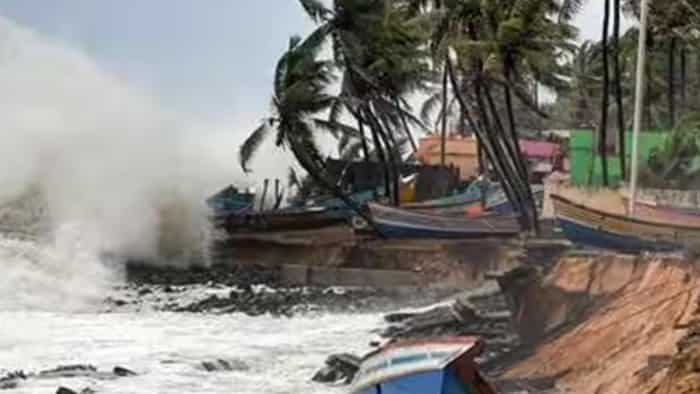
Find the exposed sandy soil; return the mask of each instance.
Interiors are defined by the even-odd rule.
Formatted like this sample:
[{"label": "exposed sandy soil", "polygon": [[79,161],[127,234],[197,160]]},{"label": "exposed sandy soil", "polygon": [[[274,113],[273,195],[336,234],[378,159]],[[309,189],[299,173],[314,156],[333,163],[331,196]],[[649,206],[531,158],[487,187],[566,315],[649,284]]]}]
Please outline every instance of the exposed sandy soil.
[{"label": "exposed sandy soil", "polygon": [[[625,257],[624,256],[564,257],[539,284],[534,284],[523,291],[516,317],[530,338],[544,341],[531,353],[505,371],[503,378],[529,382],[539,382],[555,379],[560,391],[576,393],[649,393],[654,391],[666,377],[676,354],[676,344],[684,337],[695,310],[699,291],[699,279],[693,264],[676,257]],[[700,391],[670,391],[674,393],[687,393]]]}]

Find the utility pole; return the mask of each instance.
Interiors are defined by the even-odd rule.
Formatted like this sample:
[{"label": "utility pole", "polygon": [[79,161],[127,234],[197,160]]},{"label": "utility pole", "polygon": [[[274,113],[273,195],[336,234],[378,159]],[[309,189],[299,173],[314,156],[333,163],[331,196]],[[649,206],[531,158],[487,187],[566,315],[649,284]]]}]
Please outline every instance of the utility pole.
[{"label": "utility pole", "polygon": [[638,142],[641,126],[644,97],[646,50],[647,30],[649,6],[649,0],[642,0],[641,5],[641,18],[639,30],[639,36],[637,66],[636,73],[635,102],[634,119],[632,145],[630,190],[628,214],[634,216],[637,191],[638,173]]}]

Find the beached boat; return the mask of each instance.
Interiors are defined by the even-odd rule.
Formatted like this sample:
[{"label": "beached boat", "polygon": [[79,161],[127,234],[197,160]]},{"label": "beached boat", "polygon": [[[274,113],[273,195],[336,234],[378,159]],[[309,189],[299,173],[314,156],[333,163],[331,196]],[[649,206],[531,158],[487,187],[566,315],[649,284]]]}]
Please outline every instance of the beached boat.
[{"label": "beached boat", "polygon": [[207,205],[213,210],[215,215],[222,215],[239,212],[249,211],[253,210],[255,195],[247,192],[240,192],[237,188],[232,185],[230,185],[210,197],[206,201]]},{"label": "beached boat", "polygon": [[579,204],[558,195],[551,195],[554,206],[555,214],[564,233],[571,242],[597,247],[629,252],[652,251],[672,251],[687,248],[696,249],[700,244],[700,226],[694,226],[675,223],[646,220],[602,211]]},{"label": "beached boat", "polygon": [[444,216],[467,217],[477,217],[485,214],[481,201],[473,201],[470,202],[452,205],[429,207],[408,207],[402,206],[402,208],[415,212],[433,215]]},{"label": "beached boat", "polygon": [[[470,185],[465,191],[452,195],[440,198],[409,204],[402,204],[402,208],[413,211],[432,214],[447,216],[459,215],[469,217],[478,216],[484,213],[482,201],[482,187],[476,182]],[[486,197],[501,190],[499,184],[491,184],[487,186],[484,184]]]},{"label": "beached boat", "polygon": [[[684,224],[685,225],[700,226],[700,212],[689,209],[661,205],[654,202],[637,200],[635,203],[635,210],[634,215],[639,218],[666,223]],[[627,197],[623,197],[625,206],[629,206],[629,200]]]},{"label": "beached boat", "polygon": [[[487,196],[485,210],[501,214],[513,214],[514,210],[504,191],[500,188],[499,190]],[[539,184],[530,186],[538,208],[541,209],[544,197],[544,186]]]},{"label": "beached boat", "polygon": [[495,390],[482,376],[474,359],[483,352],[483,342],[476,337],[447,337],[438,339],[424,340],[399,341],[389,345],[365,357],[360,364],[360,368],[353,381],[351,393],[356,394],[496,394]]},{"label": "beached boat", "polygon": [[439,216],[390,207],[371,202],[367,205],[376,228],[383,236],[390,238],[421,238],[444,239],[457,239],[512,236],[520,232],[520,227],[515,216],[509,215],[493,215],[471,218]]},{"label": "beached boat", "polygon": [[324,208],[306,208],[302,209],[296,208],[275,211],[261,212],[242,212],[226,215],[219,215],[213,218],[213,222],[216,227],[225,229],[228,233],[282,231],[315,229],[344,223],[348,220],[345,215],[335,210]]}]

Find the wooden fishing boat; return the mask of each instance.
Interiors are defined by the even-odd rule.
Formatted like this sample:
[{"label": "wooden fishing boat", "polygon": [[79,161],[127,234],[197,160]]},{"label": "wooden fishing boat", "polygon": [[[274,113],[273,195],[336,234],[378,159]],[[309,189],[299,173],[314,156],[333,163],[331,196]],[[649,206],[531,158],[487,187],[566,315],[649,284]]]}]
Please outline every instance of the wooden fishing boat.
[{"label": "wooden fishing boat", "polygon": [[467,203],[452,205],[429,207],[406,207],[402,206],[402,208],[415,212],[433,215],[443,216],[464,217],[477,217],[485,214],[485,212],[481,201],[472,201]]},{"label": "wooden fishing boat", "polygon": [[219,215],[213,218],[213,222],[216,227],[224,229],[231,234],[245,232],[261,232],[282,231],[315,229],[344,223],[348,220],[345,215],[335,210],[324,208],[310,208],[300,209],[296,208],[292,209],[264,212],[240,212],[235,214],[223,215]]},{"label": "wooden fishing boat", "polygon": [[[666,206],[658,204],[654,202],[637,200],[635,203],[635,216],[645,219],[665,223],[686,224],[684,225],[700,226],[700,212],[689,209]],[[626,206],[630,205],[627,197],[623,197]]]},{"label": "wooden fishing boat", "polygon": [[[501,214],[513,214],[514,210],[504,191],[500,188],[499,190],[487,196],[485,210]],[[531,188],[536,203],[540,209],[544,199],[544,185],[532,185]]]},{"label": "wooden fishing boat", "polygon": [[465,192],[426,201],[406,204],[402,204],[402,206],[408,209],[418,209],[433,208],[457,206],[461,206],[481,200],[481,193],[479,188],[475,188],[469,187]]},{"label": "wooden fishing boat", "polygon": [[617,214],[602,211],[579,204],[558,195],[551,195],[556,216],[563,231],[571,242],[597,247],[629,252],[652,251],[673,251],[685,248],[695,249],[700,243],[700,226],[695,226],[672,223],[665,223],[637,218],[632,218]]},{"label": "wooden fishing boat", "polygon": [[427,340],[411,340],[397,341],[367,356],[361,361],[360,368],[353,381],[351,393],[360,394],[496,394],[494,388],[483,378],[474,359],[483,352],[483,342],[475,337],[447,337]]},{"label": "wooden fishing boat", "polygon": [[442,239],[458,239],[513,236],[519,232],[520,228],[515,217],[508,215],[493,215],[472,218],[439,216],[390,207],[371,202],[367,205],[376,228],[381,234],[389,238],[419,238]]},{"label": "wooden fishing boat", "polygon": [[[483,214],[484,210],[482,202],[482,190],[478,183],[472,183],[464,192],[436,199],[408,204],[402,204],[402,208],[413,211],[429,214],[447,216],[453,216],[457,215],[467,217],[479,216]],[[485,186],[487,196],[500,190],[500,185],[496,184],[492,184]]]}]

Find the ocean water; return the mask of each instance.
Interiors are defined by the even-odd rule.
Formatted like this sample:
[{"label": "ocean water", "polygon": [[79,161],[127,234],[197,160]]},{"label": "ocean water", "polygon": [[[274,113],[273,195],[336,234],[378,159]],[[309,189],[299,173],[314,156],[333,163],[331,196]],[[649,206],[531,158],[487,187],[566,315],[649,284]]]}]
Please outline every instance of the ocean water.
[{"label": "ocean water", "polygon": [[[151,311],[106,313],[103,300],[109,296],[118,298],[125,295],[117,289],[123,280],[119,272],[99,261],[79,236],[58,238],[49,243],[0,237],[0,374],[18,370],[34,372],[72,364],[90,364],[102,371],[111,371],[114,366],[122,366],[137,372],[139,376],[108,380],[90,378],[30,379],[3,393],[20,394],[54,393],[60,385],[79,390],[89,387],[100,393],[140,394],[199,393],[281,394],[286,393],[344,393],[347,387],[330,387],[309,381],[329,354],[341,352],[363,353],[374,336],[373,331],[381,326],[381,314],[322,314],[283,318],[267,316],[251,317],[240,314],[223,315],[157,312]],[[205,372],[200,363],[219,359],[243,363],[245,368],[233,371]]]},{"label": "ocean water", "polygon": [[[89,386],[101,393],[238,393],[242,394],[325,393],[342,393],[348,390],[344,387],[330,387],[313,383],[310,379],[329,354],[336,352],[363,352],[380,320],[379,315],[328,315],[312,317],[281,318],[234,315],[217,316],[174,313],[98,313],[14,311],[0,313],[0,369],[34,371],[68,364],[87,363],[109,372],[114,366],[123,366],[137,372],[139,376],[108,380],[80,378],[36,380],[31,379],[7,393],[54,393],[59,384],[78,390]],[[206,372],[201,366],[201,361],[212,361],[217,359],[244,362],[246,369],[238,371]]]}]

